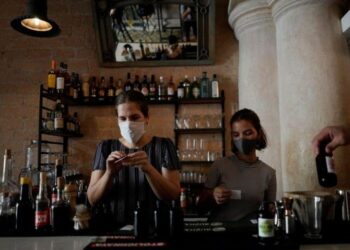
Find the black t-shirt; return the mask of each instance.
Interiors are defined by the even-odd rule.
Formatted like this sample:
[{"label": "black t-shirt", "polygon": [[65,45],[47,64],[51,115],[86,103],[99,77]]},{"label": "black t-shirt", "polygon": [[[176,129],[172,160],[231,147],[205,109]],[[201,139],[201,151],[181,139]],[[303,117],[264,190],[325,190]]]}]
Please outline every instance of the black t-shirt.
[{"label": "black t-shirt", "polygon": [[[156,197],[151,189],[144,173],[138,167],[123,167],[114,178],[113,181],[112,189],[100,203],[104,203],[110,210],[113,217],[113,222],[119,226],[133,223],[133,213],[135,209],[137,201],[142,201],[146,206],[150,214],[155,206]],[[140,149],[130,149],[126,147],[118,140],[107,140],[103,141],[98,145],[93,163],[93,170],[106,170],[106,160],[109,154],[114,151],[122,151],[127,154],[141,150],[145,151],[149,158],[150,163],[160,172],[162,167],[171,170],[179,170],[180,166],[176,152],[176,148],[169,138],[153,137],[150,142]]]}]

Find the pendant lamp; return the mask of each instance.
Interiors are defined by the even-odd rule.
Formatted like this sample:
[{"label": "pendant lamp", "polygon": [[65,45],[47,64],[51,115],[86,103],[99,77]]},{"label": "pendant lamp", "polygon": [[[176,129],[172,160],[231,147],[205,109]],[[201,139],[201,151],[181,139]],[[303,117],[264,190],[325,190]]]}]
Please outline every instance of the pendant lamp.
[{"label": "pendant lamp", "polygon": [[51,37],[56,36],[60,33],[60,29],[58,25],[47,17],[47,0],[27,0],[26,5],[26,15],[18,17],[11,21],[11,26],[16,30],[24,34],[37,37]]}]

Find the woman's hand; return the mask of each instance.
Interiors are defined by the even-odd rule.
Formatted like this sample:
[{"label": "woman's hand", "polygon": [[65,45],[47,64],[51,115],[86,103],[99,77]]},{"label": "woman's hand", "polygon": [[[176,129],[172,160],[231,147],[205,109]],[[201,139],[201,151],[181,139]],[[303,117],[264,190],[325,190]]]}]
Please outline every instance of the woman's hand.
[{"label": "woman's hand", "polygon": [[219,187],[214,188],[213,192],[213,196],[217,204],[222,204],[226,202],[230,199],[231,195],[231,190],[228,189],[222,186],[217,186]]},{"label": "woman's hand", "polygon": [[314,153],[318,154],[320,149],[319,148],[321,142],[324,141],[328,143],[325,149],[327,153],[330,153],[334,151],[337,147],[349,144],[350,142],[350,133],[349,128],[340,126],[330,126],[323,129],[316,135],[312,141],[312,145]]},{"label": "woman's hand", "polygon": [[149,161],[148,157],[145,151],[138,151],[133,153],[128,154],[128,156],[125,160],[124,159],[122,164],[125,166],[132,166],[139,167],[142,171],[147,172],[152,166]]},{"label": "woman's hand", "polygon": [[119,172],[123,165],[124,160],[120,160],[126,156],[127,155],[123,152],[119,151],[113,151],[107,158],[106,160],[107,172],[108,173],[112,175],[114,175]]}]

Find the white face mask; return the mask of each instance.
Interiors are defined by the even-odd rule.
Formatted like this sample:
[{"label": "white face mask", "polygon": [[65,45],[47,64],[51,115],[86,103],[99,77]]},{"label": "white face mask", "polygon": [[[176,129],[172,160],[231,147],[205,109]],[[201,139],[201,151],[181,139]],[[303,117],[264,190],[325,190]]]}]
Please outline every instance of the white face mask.
[{"label": "white face mask", "polygon": [[145,132],[145,124],[144,122],[124,121],[120,122],[119,120],[119,126],[122,137],[127,141],[132,144],[136,144]]}]

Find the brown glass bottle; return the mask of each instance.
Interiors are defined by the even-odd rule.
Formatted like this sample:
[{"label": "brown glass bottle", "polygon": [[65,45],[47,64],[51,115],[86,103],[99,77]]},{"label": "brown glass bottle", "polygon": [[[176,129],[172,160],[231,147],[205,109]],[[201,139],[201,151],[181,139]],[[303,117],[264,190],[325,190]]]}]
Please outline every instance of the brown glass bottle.
[{"label": "brown glass bottle", "polygon": [[51,218],[51,224],[52,230],[56,233],[66,233],[72,230],[72,222],[70,218],[70,207],[65,201],[63,198],[63,195],[64,181],[63,177],[59,177],[56,179],[57,185],[57,198],[55,202],[51,205],[51,214],[50,212]]},{"label": "brown glass bottle", "polygon": [[56,159],[55,162],[55,183],[53,187],[52,186],[51,200],[51,204],[55,203],[57,199],[58,189],[57,183],[57,179],[58,177],[62,177],[63,167],[60,160],[58,159]]},{"label": "brown glass bottle", "polygon": [[21,233],[27,233],[31,232],[34,228],[34,210],[33,201],[30,194],[31,190],[30,185],[31,185],[31,181],[29,177],[21,177],[20,180],[21,189],[20,194],[20,198],[16,205],[16,222],[15,227],[16,231],[17,231]]},{"label": "brown glass bottle", "polygon": [[272,202],[264,201],[261,205],[258,212],[258,234],[259,244],[264,245],[273,245],[275,241],[275,235],[274,220],[276,208],[275,210],[275,204]]},{"label": "brown glass bottle", "polygon": [[35,205],[35,230],[42,233],[49,232],[50,230],[50,215],[49,217],[50,209],[50,203],[48,198],[47,195],[46,172],[40,172],[40,181],[39,192],[36,198]]}]

